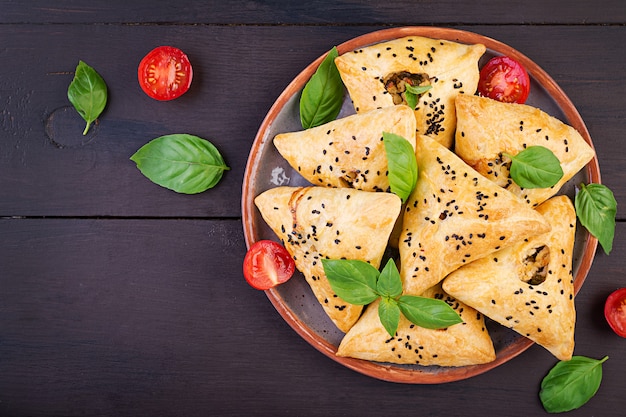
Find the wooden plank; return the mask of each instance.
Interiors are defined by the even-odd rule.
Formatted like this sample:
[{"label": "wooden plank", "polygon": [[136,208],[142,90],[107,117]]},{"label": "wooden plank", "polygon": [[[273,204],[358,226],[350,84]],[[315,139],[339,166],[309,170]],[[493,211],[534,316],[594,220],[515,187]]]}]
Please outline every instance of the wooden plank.
[{"label": "wooden plank", "polygon": [[[457,415],[484,416],[487,409],[490,414],[515,417],[545,414],[537,397],[541,380],[556,361],[544,348],[534,346],[511,361],[483,375],[450,384],[427,386],[401,385],[374,380],[344,368],[313,349],[282,321],[263,293],[249,288],[240,273],[244,245],[238,220],[192,220],[0,219],[0,353],[0,415],[69,415],[131,416],[136,415],[234,416],[245,415],[351,415],[376,416],[383,410],[418,410],[424,416]],[[623,340],[612,333],[602,316],[603,299],[621,283],[615,276],[626,269],[625,257],[598,255],[577,300],[576,354],[599,358],[609,354],[600,390],[588,404],[568,416],[621,416],[626,400],[622,393],[626,363],[623,359]],[[625,253],[626,241],[617,240],[615,254]],[[626,234],[626,225],[619,223],[617,235]]]},{"label": "wooden plank", "polygon": [[350,24],[417,25],[484,24],[580,24],[614,23],[619,24],[626,22],[626,9],[620,0],[577,1],[558,0],[527,2],[504,2],[496,0],[485,0],[478,2],[460,2],[453,0],[423,0],[418,3],[408,0],[387,0],[382,7],[378,1],[339,1],[329,2],[318,0],[299,2],[287,0],[234,2],[189,0],[182,4],[157,0],[137,2],[109,1],[82,2],[75,0],[51,3],[41,0],[35,0],[24,4],[8,1],[0,2],[3,11],[0,15],[0,23],[134,23],[239,24]]},{"label": "wooden plank", "polygon": [[[240,189],[248,152],[264,115],[284,88],[302,69],[332,46],[382,27],[378,26],[277,26],[172,26],[167,31],[155,26],[129,25],[58,25],[52,30],[46,25],[2,25],[0,29],[0,58],[12,64],[0,67],[0,216],[240,217]],[[623,46],[626,42],[626,29],[622,26],[458,26],[505,42],[531,57],[560,84],[579,108],[595,142],[605,182],[615,191],[618,201],[626,196],[625,154],[613,151],[620,147],[626,84],[623,80]],[[200,195],[179,195],[154,185],[141,175],[128,158],[141,146],[157,136],[179,132],[193,133],[210,140],[220,149],[231,169],[216,188]],[[195,78],[189,93],[172,102],[158,102],[149,98],[140,90],[135,75],[138,62],[147,51],[160,44],[174,44],[187,52],[194,66]],[[109,87],[109,102],[91,136],[82,137],[83,122],[70,106],[65,94],[79,58],[93,66],[103,75]],[[620,205],[619,219],[624,219],[624,209]]]}]

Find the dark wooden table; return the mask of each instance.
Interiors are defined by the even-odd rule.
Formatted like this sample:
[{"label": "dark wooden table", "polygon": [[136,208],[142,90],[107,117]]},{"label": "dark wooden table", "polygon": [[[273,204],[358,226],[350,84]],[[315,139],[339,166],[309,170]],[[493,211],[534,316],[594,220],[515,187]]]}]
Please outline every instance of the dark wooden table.
[{"label": "dark wooden table", "polygon": [[[500,40],[530,57],[555,79],[578,108],[590,132],[598,154],[603,182],[613,190],[618,202],[626,201],[626,52],[626,4],[622,0],[434,1],[191,1],[4,1],[0,1],[0,415],[13,416],[298,416],[375,416],[389,414],[429,416],[536,416],[545,414],[538,397],[540,381],[557,360],[538,345],[498,368],[470,379],[439,385],[407,385],[380,381],[344,368],[307,344],[282,320],[264,294],[247,286],[240,270],[246,249],[241,222],[241,187],[248,153],[260,123],[278,95],[301,70],[332,46],[368,32],[389,27],[427,25],[467,30]],[[610,291],[626,285],[626,211],[619,204],[614,249],[609,257],[599,250],[585,284],[577,297],[576,354],[598,358],[608,355],[601,388],[590,402],[569,416],[623,416],[625,408],[626,340],[614,335],[603,318],[603,303]],[[184,131],[208,138],[221,150],[231,169],[216,188],[198,195],[180,195],[147,181],[128,158],[141,146],[157,136]],[[155,46],[175,45],[189,54],[195,73],[191,91],[173,102],[158,102],[147,97],[138,86],[136,73],[139,60]],[[96,68],[109,85],[109,102],[92,134],[82,137],[83,122],[70,106],[65,94],[79,59]]]}]

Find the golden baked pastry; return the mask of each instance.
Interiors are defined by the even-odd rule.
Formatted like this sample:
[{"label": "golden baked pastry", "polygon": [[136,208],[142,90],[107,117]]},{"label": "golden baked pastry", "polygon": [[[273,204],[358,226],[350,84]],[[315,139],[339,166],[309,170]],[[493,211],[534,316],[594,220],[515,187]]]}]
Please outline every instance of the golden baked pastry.
[{"label": "golden baked pastry", "polygon": [[255,198],[255,203],[264,219],[280,239],[294,260],[297,268],[302,272],[317,299],[336,326],[344,332],[348,331],[356,321],[362,312],[362,306],[352,305],[342,300],[333,292],[325,275],[321,258],[360,260],[367,262],[378,268],[390,234],[401,208],[401,199],[394,194],[369,192],[344,188],[304,187],[277,187],[264,192]]},{"label": "golden baked pastry", "polygon": [[405,293],[417,295],[434,285],[455,269],[507,246],[532,236],[550,231],[550,226],[546,219],[514,195],[479,174],[446,148],[427,136],[417,136],[416,141],[416,153],[419,172],[417,184],[404,209],[402,230],[399,241],[399,249],[401,260],[401,274]]},{"label": "golden baked pastry", "polygon": [[[595,155],[593,148],[584,140],[578,131],[537,108],[525,104],[503,103],[492,99],[475,96],[459,96],[456,100],[457,122],[455,145],[455,153],[480,173],[518,196],[534,207],[556,194],[564,184],[586,165]],[[544,146],[552,151],[559,160],[564,174],[561,180],[554,186],[549,188],[523,189],[513,182],[509,175],[510,159],[502,156],[504,152],[514,156],[528,146]]]},{"label": "golden baked pastry", "polygon": [[415,109],[417,133],[431,136],[447,147],[451,147],[454,138],[455,122],[454,98],[459,94],[475,94],[479,77],[478,61],[486,49],[483,44],[468,45],[450,41],[414,36],[410,36],[376,44],[343,54],[336,58],[335,62],[353,103],[357,113],[407,102],[402,97],[407,79],[413,85],[432,85],[432,89],[421,96]]},{"label": "golden baked pastry", "polygon": [[463,366],[487,363],[495,360],[495,352],[492,341],[486,328],[483,316],[475,310],[459,302],[443,292],[439,284],[423,293],[424,297],[443,299],[456,310],[464,322],[439,330],[426,329],[413,324],[401,315],[398,329],[394,337],[390,337],[380,321],[378,314],[378,300],[368,306],[360,319],[344,337],[339,346],[337,355],[381,362],[408,364],[451,366]]},{"label": "golden baked pastry", "polygon": [[307,180],[314,185],[333,187],[345,187],[373,191],[388,191],[389,185],[387,174],[387,159],[382,140],[383,132],[395,133],[405,138],[415,148],[415,120],[409,106],[395,106],[345,117],[314,128],[301,131],[280,134],[275,137],[273,143],[282,156]]},{"label": "golden baked pastry", "polygon": [[538,206],[536,210],[549,220],[552,226],[552,231],[531,238],[476,261],[453,272],[443,282],[443,288],[451,294],[494,320],[543,346],[560,360],[570,360],[574,349],[575,312],[572,261],[576,222],[575,210],[568,196],[556,196]]}]

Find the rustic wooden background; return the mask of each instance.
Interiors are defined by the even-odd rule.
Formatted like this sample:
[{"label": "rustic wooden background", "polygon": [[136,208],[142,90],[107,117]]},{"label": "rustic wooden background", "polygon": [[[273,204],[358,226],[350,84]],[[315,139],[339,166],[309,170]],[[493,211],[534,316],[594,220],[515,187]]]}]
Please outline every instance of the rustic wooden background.
[{"label": "rustic wooden background", "polygon": [[[247,286],[240,271],[245,249],[241,221],[241,186],[248,152],[260,123],[278,95],[301,70],[332,46],[368,32],[395,26],[440,26],[472,31],[502,41],[530,57],[557,81],[580,111],[596,147],[604,183],[612,189],[619,203],[614,249],[609,257],[600,250],[577,300],[576,354],[598,358],[608,355],[602,386],[594,398],[570,416],[622,416],[626,407],[623,378],[626,373],[626,341],[613,334],[602,316],[603,302],[610,291],[626,285],[625,177],[626,63],[626,4],[622,0],[434,1],[185,1],[0,1],[0,416],[208,416],[372,416],[401,413],[425,416],[535,416],[545,414],[538,397],[540,381],[556,361],[545,349],[535,346],[513,360],[485,374],[445,385],[403,385],[376,380],[346,369],[309,346],[281,319],[264,294]],[[174,132],[189,132],[212,140],[232,168],[214,190],[195,196],[180,195],[156,186],[143,177],[128,158],[151,138]],[[163,103],[148,98],[137,85],[136,72],[139,60],[157,45],[176,45],[189,55],[195,72],[191,90],[175,102]],[[79,58],[98,70],[108,83],[110,98],[99,123],[86,138],[82,136],[83,122],[70,106],[65,94]]]}]

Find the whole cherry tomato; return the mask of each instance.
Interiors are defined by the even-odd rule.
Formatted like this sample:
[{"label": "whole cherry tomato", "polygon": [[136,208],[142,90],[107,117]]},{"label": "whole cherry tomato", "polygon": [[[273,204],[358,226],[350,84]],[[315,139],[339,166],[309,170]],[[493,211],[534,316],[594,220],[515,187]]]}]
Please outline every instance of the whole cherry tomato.
[{"label": "whole cherry tomato", "polygon": [[155,99],[163,101],[178,98],[188,90],[191,84],[193,76],[192,68],[187,55],[177,48],[169,46],[160,46],[149,52],[141,61],[138,68],[138,78],[140,86],[147,95]]},{"label": "whole cherry tomato", "polygon": [[621,288],[610,294],[605,303],[604,314],[608,323],[615,333],[620,336],[626,338],[626,288]]},{"label": "whole cherry tomato", "polygon": [[286,249],[278,243],[270,240],[260,240],[253,244],[248,251],[245,256],[243,264],[243,271],[246,281],[253,287],[260,290],[266,290],[289,280],[295,271],[295,263]]},{"label": "whole cherry tomato", "polygon": [[478,86],[478,91],[480,95],[494,99],[502,102],[513,103],[524,103],[529,95],[530,89],[530,80],[526,69],[517,61],[507,56],[498,56],[489,60],[481,70]]}]

